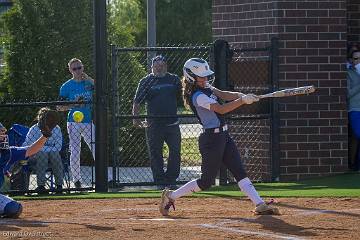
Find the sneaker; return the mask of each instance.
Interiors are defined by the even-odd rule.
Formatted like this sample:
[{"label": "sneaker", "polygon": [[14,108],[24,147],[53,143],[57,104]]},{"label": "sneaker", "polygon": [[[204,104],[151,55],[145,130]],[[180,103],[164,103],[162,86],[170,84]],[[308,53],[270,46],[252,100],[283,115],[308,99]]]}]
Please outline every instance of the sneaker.
[{"label": "sneaker", "polygon": [[172,191],[166,188],[167,189],[164,189],[162,193],[161,202],[159,206],[160,213],[164,216],[168,216],[169,214],[169,210],[171,206],[172,206],[175,211],[175,207],[174,202],[176,201],[172,199],[168,196],[170,195]]},{"label": "sneaker", "polygon": [[257,205],[254,211],[256,215],[280,215],[278,208],[273,207],[266,203],[262,203],[258,205]]},{"label": "sneaker", "polygon": [[74,184],[76,189],[77,188],[81,188],[82,186],[81,187],[81,182],[79,181],[76,181]]}]

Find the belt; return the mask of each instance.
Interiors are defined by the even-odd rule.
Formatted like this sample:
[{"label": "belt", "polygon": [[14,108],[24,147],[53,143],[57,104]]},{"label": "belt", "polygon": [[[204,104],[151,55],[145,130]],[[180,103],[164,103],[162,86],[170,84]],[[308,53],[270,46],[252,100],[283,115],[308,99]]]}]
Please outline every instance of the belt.
[{"label": "belt", "polygon": [[223,132],[228,130],[228,126],[226,125],[223,126],[218,128],[213,128],[203,129],[203,132],[216,133]]}]

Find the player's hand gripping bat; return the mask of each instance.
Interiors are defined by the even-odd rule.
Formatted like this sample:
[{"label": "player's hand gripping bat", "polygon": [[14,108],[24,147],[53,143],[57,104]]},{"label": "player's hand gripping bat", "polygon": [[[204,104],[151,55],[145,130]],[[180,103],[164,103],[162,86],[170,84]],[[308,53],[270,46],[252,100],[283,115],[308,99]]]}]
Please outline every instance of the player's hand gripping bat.
[{"label": "player's hand gripping bat", "polygon": [[265,98],[284,97],[302,95],[312,93],[315,91],[315,87],[313,86],[302,86],[304,87],[292,88],[286,89],[262,95],[258,95],[260,99]]}]

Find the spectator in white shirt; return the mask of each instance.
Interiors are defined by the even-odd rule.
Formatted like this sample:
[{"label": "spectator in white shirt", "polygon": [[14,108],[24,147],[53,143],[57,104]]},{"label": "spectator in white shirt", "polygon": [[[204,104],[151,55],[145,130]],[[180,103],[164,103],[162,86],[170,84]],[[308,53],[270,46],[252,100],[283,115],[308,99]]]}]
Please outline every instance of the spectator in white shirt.
[{"label": "spectator in white shirt", "polygon": [[[45,186],[46,178],[46,172],[49,167],[49,162],[55,179],[56,191],[62,192],[63,177],[64,177],[62,160],[60,155],[60,151],[62,147],[62,141],[63,139],[61,129],[58,125],[52,130],[52,137],[48,138],[44,146],[38,153],[34,155],[29,158],[29,162],[35,164],[35,170],[37,177],[37,183],[38,187],[36,189],[37,192],[45,192],[46,190]],[[30,145],[38,139],[42,134],[39,128],[38,123],[36,123],[30,128],[25,140],[22,146],[26,146]],[[40,116],[42,112],[48,110],[48,108],[41,108],[38,113],[38,116]],[[37,116],[37,120],[39,119]]]}]

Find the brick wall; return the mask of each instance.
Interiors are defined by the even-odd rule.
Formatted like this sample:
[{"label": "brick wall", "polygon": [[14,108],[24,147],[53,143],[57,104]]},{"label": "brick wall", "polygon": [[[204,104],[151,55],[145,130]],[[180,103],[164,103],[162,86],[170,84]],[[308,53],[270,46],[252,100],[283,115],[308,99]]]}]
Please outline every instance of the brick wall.
[{"label": "brick wall", "polygon": [[347,11],[347,22],[348,30],[347,28],[348,34],[348,41],[353,42],[360,42],[360,1],[358,0],[348,0]]},{"label": "brick wall", "polygon": [[241,47],[248,48],[259,47],[263,47],[267,45],[272,35],[277,32],[275,1],[259,1],[259,3],[253,3],[253,0],[232,1],[228,0],[213,0],[213,19],[212,23],[214,39],[221,38],[233,43],[241,44]]},{"label": "brick wall", "polygon": [[273,36],[278,36],[280,40],[280,63],[279,88],[294,87],[313,84],[318,88],[316,94],[307,96],[286,98],[280,100],[281,143],[280,148],[281,181],[293,180],[342,172],[347,169],[347,123],[346,100],[346,77],[344,67],[346,56],[347,21],[346,0],[332,1],[319,0],[315,1],[263,1],[259,2],[248,0],[213,0],[213,31],[214,39],[221,38],[241,47],[261,47],[269,44],[269,39]]}]

